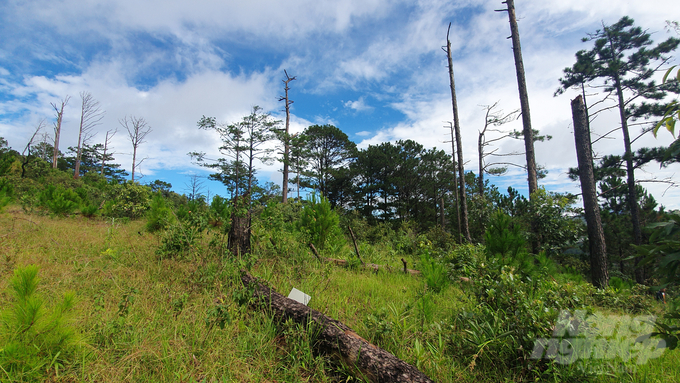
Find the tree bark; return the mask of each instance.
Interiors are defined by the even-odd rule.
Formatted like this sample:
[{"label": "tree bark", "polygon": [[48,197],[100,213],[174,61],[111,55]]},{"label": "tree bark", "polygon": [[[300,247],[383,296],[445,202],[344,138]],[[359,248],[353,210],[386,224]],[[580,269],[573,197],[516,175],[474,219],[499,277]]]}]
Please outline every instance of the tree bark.
[{"label": "tree bark", "polygon": [[61,127],[63,120],[63,115],[65,107],[68,103],[71,97],[67,96],[61,101],[60,107],[53,103],[51,104],[57,114],[57,119],[54,130],[55,134],[53,156],[52,168],[56,169],[58,165],[59,145],[61,131]]},{"label": "tree bark", "polygon": [[[628,127],[622,88],[620,79],[618,75],[615,76],[615,84],[617,92],[622,131],[623,133],[625,154],[624,155],[626,165],[628,196],[628,203],[632,222],[634,243],[637,247],[642,244],[642,237],[635,182],[633,160],[633,156],[629,131]],[[635,269],[634,271],[636,282],[642,284],[644,281],[644,270],[639,265],[640,259],[638,256],[634,261]]]},{"label": "tree bark", "polygon": [[[453,180],[454,182],[454,189],[457,191],[454,194],[454,202],[456,207],[457,227],[457,235],[458,233],[457,239],[459,243],[462,243],[461,230],[461,226],[460,207],[457,196],[458,192],[458,188],[457,177],[454,176]],[[454,132],[453,126],[451,122],[449,122],[450,126],[451,135],[452,155],[452,160],[455,167],[457,163],[456,158],[456,152]]]},{"label": "tree bark", "polygon": [[588,118],[582,96],[578,95],[571,103],[575,142],[579,168],[579,174],[590,248],[591,270],[592,283],[598,288],[607,288],[609,276],[608,272],[606,247],[604,234],[597,197],[596,183],[594,176],[592,155],[589,136]]},{"label": "tree bark", "polygon": [[458,185],[459,189],[459,198],[461,210],[461,216],[462,232],[466,240],[470,243],[472,242],[469,230],[468,221],[468,214],[466,200],[465,180],[463,154],[458,112],[456,95],[455,90],[455,83],[452,62],[451,44],[448,35],[449,31],[447,31],[447,53],[449,72],[452,101],[454,123],[453,123],[455,131],[458,161],[457,162],[460,181]]},{"label": "tree bark", "polygon": [[[251,235],[250,226],[249,212],[244,215],[234,215],[231,219],[231,226],[228,235],[228,250],[235,256],[242,256],[250,253],[250,233]],[[244,196],[238,198],[245,200]]]},{"label": "tree bark", "polygon": [[538,189],[537,176],[533,138],[533,130],[531,124],[529,102],[524,69],[518,28],[515,12],[514,0],[508,0],[504,1],[508,7],[507,12],[508,12],[516,71],[522,116],[523,128],[523,133],[525,144],[525,153],[527,165],[528,179],[528,183],[530,198],[533,198],[533,193]]},{"label": "tree bark", "polygon": [[315,349],[322,354],[332,355],[357,371],[357,375],[372,382],[434,382],[413,366],[404,362],[388,352],[370,343],[358,335],[350,328],[344,324],[304,305],[280,294],[261,283],[255,278],[244,271],[240,277],[245,287],[253,290],[253,299],[252,306],[271,310],[276,320],[280,322],[291,320],[304,326],[316,335]]}]

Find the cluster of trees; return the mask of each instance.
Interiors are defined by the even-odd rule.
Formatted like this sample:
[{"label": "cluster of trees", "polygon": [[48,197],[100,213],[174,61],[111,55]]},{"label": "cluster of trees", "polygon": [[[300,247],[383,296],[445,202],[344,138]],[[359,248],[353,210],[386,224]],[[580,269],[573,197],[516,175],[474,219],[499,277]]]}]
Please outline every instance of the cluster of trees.
[{"label": "cluster of trees", "polygon": [[[522,132],[503,133],[500,137],[524,139],[527,173],[532,198],[542,193],[537,180],[541,178],[541,170],[533,158],[533,142],[544,139],[531,125],[513,1],[507,1],[509,14],[522,108],[520,113],[492,113],[494,106],[487,107],[485,130],[479,133],[479,176],[464,171],[452,63],[449,63],[453,112],[452,135],[453,157],[440,150],[428,149],[411,140],[383,143],[360,150],[341,130],[331,125],[314,125],[297,135],[289,134],[289,83],[296,79],[286,74],[285,84],[286,122],[285,129],[280,128],[281,123],[257,107],[239,123],[219,124],[211,117],[202,117],[198,127],[218,131],[223,141],[220,151],[227,157],[209,160],[204,153],[190,153],[197,162],[216,171],[209,177],[224,182],[232,198],[244,197],[248,206],[256,178],[254,165],[258,160],[268,162],[277,159],[284,164],[283,202],[287,201],[289,183],[297,184],[298,196],[300,188],[310,188],[326,196],[333,206],[356,211],[371,222],[416,221],[422,229],[438,225],[448,228],[469,240],[483,232],[485,218],[490,209],[479,209],[482,204],[508,211],[513,209],[495,188],[486,189],[483,173],[502,173],[506,164],[484,160],[493,152],[486,147],[496,139],[487,137],[491,126],[497,127],[513,118],[522,118],[524,128]],[[581,91],[586,113],[585,151],[590,155],[601,215],[602,241],[607,241],[609,259],[599,260],[610,265],[614,259],[622,272],[627,269],[626,260],[632,255],[629,244],[640,245],[644,240],[643,226],[658,218],[657,205],[635,178],[635,169],[656,160],[663,165],[677,161],[678,154],[663,147],[633,151],[630,126],[643,125],[642,135],[652,130],[656,121],[645,121],[654,118],[667,118],[670,105],[666,102],[668,94],[680,94],[680,86],[675,78],[658,84],[652,78],[669,59],[668,54],[676,49],[680,40],[672,37],[654,46],[648,33],[635,25],[632,19],[624,17],[612,26],[603,24],[602,29],[582,39],[593,44],[592,49],[579,51],[574,66],[565,69],[556,96],[573,87]],[[623,154],[599,156],[591,149],[597,141],[591,138],[590,122],[598,113],[611,109],[619,110],[620,125],[599,137],[621,130],[623,137]],[[542,240],[550,242],[541,232],[541,221],[527,219],[527,229],[535,240],[531,245],[535,251],[546,247]],[[631,266],[639,283],[649,276],[635,261]],[[281,144],[278,158],[272,141]],[[573,179],[579,179],[578,168],[571,171]],[[476,235],[470,235],[470,226],[477,226]],[[596,283],[607,285],[606,272],[604,278]],[[593,91],[600,97],[593,103]],[[552,194],[553,202],[562,198]],[[447,55],[452,55],[447,43]]]}]

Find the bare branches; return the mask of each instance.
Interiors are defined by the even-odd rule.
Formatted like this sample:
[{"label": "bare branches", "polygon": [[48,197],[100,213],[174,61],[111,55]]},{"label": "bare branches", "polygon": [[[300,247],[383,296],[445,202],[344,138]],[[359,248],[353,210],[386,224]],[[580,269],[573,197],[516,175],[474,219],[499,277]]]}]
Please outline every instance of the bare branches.
[{"label": "bare branches", "polygon": [[99,101],[95,100],[91,94],[91,93],[84,91],[80,93],[81,101],[81,113],[77,151],[75,166],[74,177],[76,179],[80,177],[80,167],[82,151],[82,147],[88,143],[95,134],[92,132],[93,128],[99,125],[105,114],[101,109]]},{"label": "bare branches", "polygon": [[45,120],[41,119],[37,125],[35,130],[33,134],[22,152],[22,156],[26,155],[27,151],[29,156],[30,155],[31,147],[35,138],[38,134],[45,126]]},{"label": "bare branches", "polygon": [[283,170],[282,193],[282,203],[287,203],[288,193],[289,171],[290,135],[289,137],[290,111],[290,105],[294,102],[289,99],[288,92],[290,88],[288,84],[296,79],[296,76],[290,77],[284,68],[284,72],[286,76],[286,80],[282,80],[285,86],[284,85],[285,96],[279,98],[279,101],[285,101],[285,110],[286,114],[285,129],[285,133],[283,134],[284,152],[283,163],[284,167]]},{"label": "bare branches", "polygon": [[145,142],[145,138],[152,130],[144,118],[132,116],[128,118],[127,116],[122,119],[118,122],[127,130],[129,139],[133,147],[133,157],[131,178],[134,183],[135,177],[135,170],[146,158],[143,159],[137,162],[136,157],[138,147]]},{"label": "bare branches", "polygon": [[56,114],[56,121],[54,125],[54,131],[55,135],[53,157],[52,166],[55,170],[57,167],[57,163],[59,152],[59,142],[61,130],[61,126],[63,121],[63,115],[65,106],[67,105],[71,97],[67,95],[64,99],[62,99],[60,104],[58,107],[56,103],[51,103],[51,105],[54,109]]},{"label": "bare branches", "polygon": [[117,133],[117,129],[113,130],[108,130],[106,133],[106,138],[105,138],[103,151],[101,169],[101,175],[104,176],[105,163],[108,158],[106,154],[111,155],[107,153],[107,152],[109,144],[113,137]]}]

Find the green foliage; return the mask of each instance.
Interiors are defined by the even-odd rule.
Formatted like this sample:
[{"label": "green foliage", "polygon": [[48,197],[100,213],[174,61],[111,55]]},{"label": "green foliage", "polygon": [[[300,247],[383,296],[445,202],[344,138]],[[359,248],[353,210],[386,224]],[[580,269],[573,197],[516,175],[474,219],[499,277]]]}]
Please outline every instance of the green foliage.
[{"label": "green foliage", "polygon": [[[671,102],[667,107],[665,112],[662,118],[655,126],[653,130],[654,137],[656,137],[660,127],[663,126],[675,137],[675,125],[678,120],[680,120],[680,105],[677,100]],[[664,85],[667,81],[669,76],[675,68],[677,66],[673,66],[667,70],[663,78]],[[678,69],[675,76],[675,81],[680,82],[680,69]],[[672,77],[670,81],[673,81]]]},{"label": "green foliage", "polygon": [[312,193],[307,202],[302,209],[300,219],[297,224],[299,229],[303,234],[307,242],[313,244],[320,250],[324,249],[329,241],[339,236],[340,231],[339,226],[339,217],[336,212],[331,209],[330,201],[322,196],[317,199],[316,193]]},{"label": "green foliage", "polygon": [[88,204],[83,206],[80,210],[82,215],[89,218],[93,218],[96,214],[98,212],[98,208],[97,205],[93,204]]},{"label": "green foliage", "polygon": [[72,213],[76,209],[77,209],[82,200],[80,196],[73,189],[66,189],[61,185],[56,185],[50,184],[39,194],[39,201],[40,205],[48,209],[50,213],[58,215],[67,215]]},{"label": "green foliage", "polygon": [[512,218],[504,212],[497,210],[492,216],[484,237],[487,252],[491,255],[497,256],[503,259],[516,259],[520,253],[526,252],[526,242],[522,231],[519,225],[513,222]]},{"label": "green foliage", "polygon": [[108,199],[104,206],[104,215],[109,217],[120,218],[126,217],[129,218],[138,218],[143,216],[148,209],[151,195],[150,189],[135,182],[130,181],[120,184],[112,185],[108,193]]},{"label": "green foliage", "polygon": [[[663,286],[677,285],[680,263],[680,214],[674,213],[669,215],[668,221],[651,224],[647,227],[653,230],[650,239],[650,244],[637,247],[639,254],[645,257],[643,261],[647,264],[653,264],[657,265],[657,273],[662,279]],[[656,329],[655,335],[662,337],[666,342],[667,347],[674,349],[678,347],[678,342],[680,339],[680,307],[677,306],[664,315],[663,321],[657,321],[655,325]]]},{"label": "green foliage", "polygon": [[420,270],[423,274],[426,284],[429,290],[435,293],[441,292],[448,284],[449,280],[444,266],[437,260],[431,257],[429,250],[425,249],[421,255],[420,264]]},{"label": "green foliage", "polygon": [[208,225],[207,213],[205,206],[201,207],[200,203],[190,204],[195,210],[189,210],[185,206],[185,212],[177,214],[178,222],[172,225],[165,231],[161,235],[161,244],[155,252],[162,258],[167,258],[182,257],[199,250],[199,242]]},{"label": "green foliage", "polygon": [[153,197],[150,203],[150,208],[147,214],[147,220],[146,229],[151,232],[167,229],[174,221],[174,216],[171,210],[161,192],[156,192]]},{"label": "green foliage", "polygon": [[208,221],[209,225],[215,228],[220,228],[223,233],[228,233],[231,214],[231,205],[229,201],[225,198],[216,195],[213,199],[210,205],[208,212]]},{"label": "green foliage", "polygon": [[12,199],[13,189],[12,185],[8,181],[4,179],[0,179],[0,212],[10,203]]},{"label": "green foliage", "polygon": [[39,381],[53,373],[59,376],[59,370],[72,361],[77,349],[77,336],[68,324],[73,310],[75,294],[71,293],[65,294],[62,301],[50,310],[45,308],[43,299],[36,292],[39,282],[37,266],[32,265],[15,269],[13,277],[10,282],[14,302],[1,311],[2,321],[0,328],[0,367],[3,373],[0,377],[4,382],[4,374],[10,382]]}]

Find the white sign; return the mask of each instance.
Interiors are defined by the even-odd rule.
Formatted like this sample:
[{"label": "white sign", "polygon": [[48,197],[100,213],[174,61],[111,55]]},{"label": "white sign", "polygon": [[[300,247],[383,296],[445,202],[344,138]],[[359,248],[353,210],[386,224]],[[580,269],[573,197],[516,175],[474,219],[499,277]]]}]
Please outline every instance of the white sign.
[{"label": "white sign", "polygon": [[308,295],[301,291],[296,289],[297,288],[293,288],[287,297],[305,305],[307,305],[310,300],[311,300],[311,296]]}]

